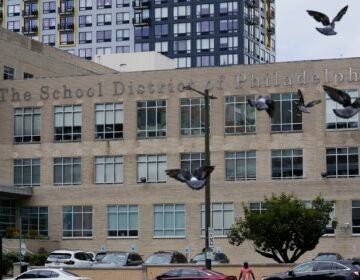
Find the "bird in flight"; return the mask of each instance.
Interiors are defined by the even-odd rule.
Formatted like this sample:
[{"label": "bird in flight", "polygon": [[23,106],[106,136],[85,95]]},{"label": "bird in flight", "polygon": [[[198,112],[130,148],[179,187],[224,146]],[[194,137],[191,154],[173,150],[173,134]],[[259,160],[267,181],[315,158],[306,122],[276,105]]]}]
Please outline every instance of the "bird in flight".
[{"label": "bird in flight", "polygon": [[335,88],[329,86],[323,85],[324,90],[328,94],[331,99],[340,104],[344,107],[343,108],[337,109],[333,109],[335,115],[341,118],[347,119],[352,117],[357,114],[360,110],[360,97],[356,98],[354,102],[351,102],[351,98],[349,94],[342,90]]},{"label": "bird in flight", "polygon": [[255,107],[258,111],[266,110],[271,119],[272,118],[274,114],[275,106],[274,101],[268,96],[262,97],[264,96],[259,96],[257,100],[247,99],[248,102],[251,107]]},{"label": "bird in flight", "polygon": [[335,23],[336,21],[340,21],[343,16],[346,12],[348,8],[348,5],[347,5],[341,9],[331,22],[330,21],[328,16],[320,12],[309,10],[307,10],[308,14],[313,17],[316,21],[320,22],[325,26],[322,28],[318,28],[317,26],[316,30],[325,35],[335,35],[338,33],[334,31],[335,27]]},{"label": "bird in flight", "polygon": [[300,104],[299,104],[298,108],[299,108],[301,112],[305,113],[309,113],[311,112],[307,109],[313,107],[318,104],[321,103],[321,100],[319,99],[311,101],[306,104],[305,103],[303,95],[301,90],[299,88],[298,91],[298,95]]},{"label": "bird in flight", "polygon": [[214,169],[216,167],[212,166],[202,166],[194,170],[196,171],[194,171],[193,175],[189,170],[175,169],[171,169],[165,170],[166,174],[170,177],[182,182],[186,183],[191,189],[198,190],[202,189],[205,186],[206,180],[211,173]]}]

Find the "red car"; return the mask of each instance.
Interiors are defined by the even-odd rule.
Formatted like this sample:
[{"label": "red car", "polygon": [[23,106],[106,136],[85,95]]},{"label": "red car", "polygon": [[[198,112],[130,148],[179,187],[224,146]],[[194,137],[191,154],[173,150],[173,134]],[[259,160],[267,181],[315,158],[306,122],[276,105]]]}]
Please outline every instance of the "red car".
[{"label": "red car", "polygon": [[207,268],[200,268],[196,267],[192,268],[183,267],[181,268],[172,269],[166,272],[155,277],[154,280],[177,280],[175,279],[184,280],[237,280],[237,276],[227,276],[221,273],[206,269]]}]

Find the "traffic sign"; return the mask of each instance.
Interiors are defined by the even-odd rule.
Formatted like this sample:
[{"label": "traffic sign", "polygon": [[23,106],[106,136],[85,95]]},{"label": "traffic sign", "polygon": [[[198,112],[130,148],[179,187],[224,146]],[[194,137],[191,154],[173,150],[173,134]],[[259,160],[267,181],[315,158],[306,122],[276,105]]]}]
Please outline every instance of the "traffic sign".
[{"label": "traffic sign", "polygon": [[214,232],[213,228],[208,228],[209,238],[209,248],[214,248]]},{"label": "traffic sign", "polygon": [[20,252],[23,257],[26,253],[26,249],[27,251],[26,246],[26,244],[22,242],[21,243],[20,248]]}]

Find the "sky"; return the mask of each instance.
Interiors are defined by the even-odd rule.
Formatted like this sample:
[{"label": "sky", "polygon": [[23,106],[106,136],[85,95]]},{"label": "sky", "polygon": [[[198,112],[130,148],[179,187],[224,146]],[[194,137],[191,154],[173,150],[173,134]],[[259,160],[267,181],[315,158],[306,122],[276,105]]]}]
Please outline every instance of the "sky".
[{"label": "sky", "polygon": [[[360,0],[275,0],[276,14],[276,62],[289,61],[337,58],[356,57],[360,57]],[[335,31],[339,34],[332,36],[325,36],[318,32],[314,27],[322,27],[322,24],[313,19],[305,10],[313,10],[321,12],[327,15],[331,21],[342,8],[347,5],[349,6],[347,12],[340,21],[335,23]]]}]

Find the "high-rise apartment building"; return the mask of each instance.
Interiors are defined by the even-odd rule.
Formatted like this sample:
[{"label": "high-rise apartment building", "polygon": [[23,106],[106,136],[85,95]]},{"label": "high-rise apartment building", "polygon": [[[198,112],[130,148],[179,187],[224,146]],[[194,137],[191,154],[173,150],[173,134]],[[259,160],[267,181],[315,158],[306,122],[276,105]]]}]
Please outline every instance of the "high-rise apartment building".
[{"label": "high-rise apartment building", "polygon": [[149,51],[156,51],[176,60],[178,67],[201,67],[240,64],[270,63],[275,61],[275,0],[225,0],[215,1],[211,0],[203,1],[179,0],[109,0],[0,0],[2,27],[29,36],[44,43],[67,51],[87,59],[104,54]]}]

